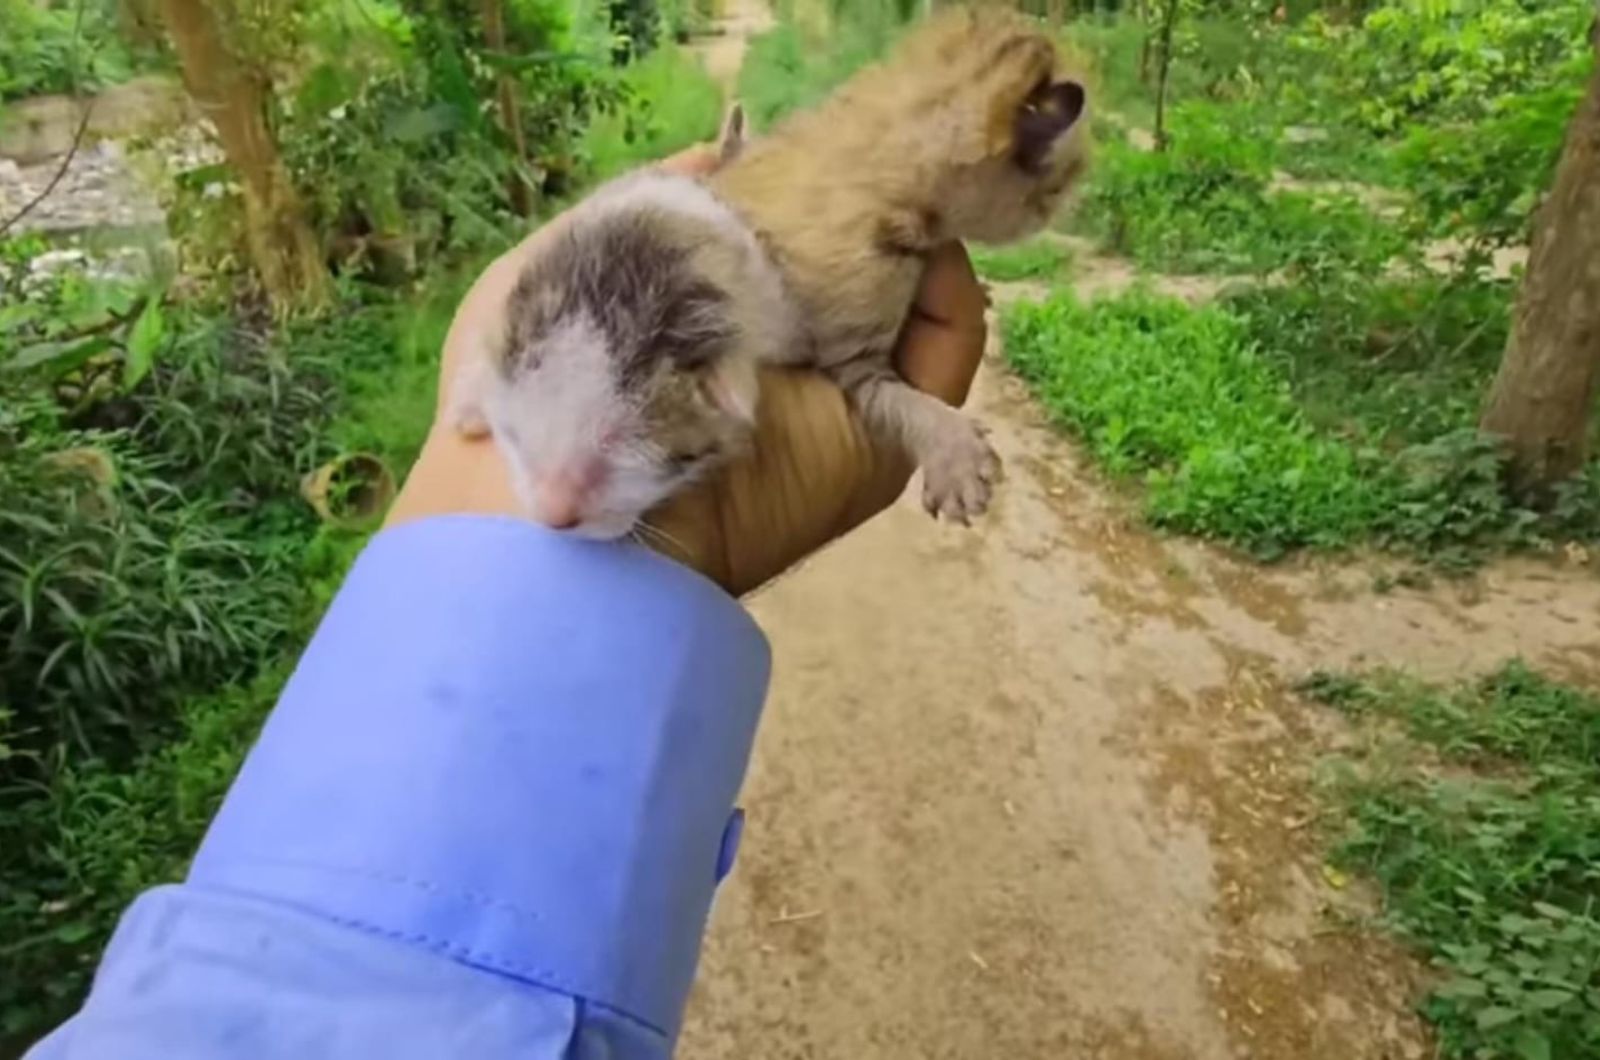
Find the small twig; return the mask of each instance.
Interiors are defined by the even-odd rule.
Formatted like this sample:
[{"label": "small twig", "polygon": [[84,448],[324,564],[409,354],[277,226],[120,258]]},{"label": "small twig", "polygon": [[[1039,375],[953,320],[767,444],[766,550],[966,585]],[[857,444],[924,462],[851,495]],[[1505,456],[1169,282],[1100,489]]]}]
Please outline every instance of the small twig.
[{"label": "small twig", "polygon": [[969,959],[980,969],[984,971],[989,971],[991,966],[978,953],[969,950],[968,955]]},{"label": "small twig", "polygon": [[[4,235],[51,194],[64,177],[79,150],[86,133],[96,100],[92,98],[85,103],[71,146],[61,165],[45,188],[17,212],[0,224],[0,237]],[[83,0],[79,0],[75,13],[72,48],[71,66],[72,92],[75,98],[80,98],[81,81],[78,60],[84,5]]]},{"label": "small twig", "polygon": [[84,106],[82,115],[69,151],[45,188],[19,210],[0,225],[0,236],[2,236],[25,217],[53,192],[65,175],[79,150],[86,133],[94,103],[92,98]]}]

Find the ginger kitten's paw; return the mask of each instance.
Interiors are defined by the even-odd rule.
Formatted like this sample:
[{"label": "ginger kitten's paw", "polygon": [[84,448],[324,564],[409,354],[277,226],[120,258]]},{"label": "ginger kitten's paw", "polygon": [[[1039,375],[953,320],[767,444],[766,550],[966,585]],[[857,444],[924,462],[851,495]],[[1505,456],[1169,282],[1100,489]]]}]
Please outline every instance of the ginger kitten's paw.
[{"label": "ginger kitten's paw", "polygon": [[929,514],[966,524],[987,509],[994,484],[999,479],[1001,467],[1000,458],[984,437],[983,427],[972,421],[963,417],[950,420],[952,427],[943,432],[922,463],[924,480],[923,503]]}]

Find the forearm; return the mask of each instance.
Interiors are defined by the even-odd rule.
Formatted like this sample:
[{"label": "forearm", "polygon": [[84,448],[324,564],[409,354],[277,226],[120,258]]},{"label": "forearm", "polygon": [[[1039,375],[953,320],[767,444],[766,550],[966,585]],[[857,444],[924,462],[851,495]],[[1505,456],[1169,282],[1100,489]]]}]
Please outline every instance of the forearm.
[{"label": "forearm", "polygon": [[381,534],[358,563],[309,648],[207,836],[186,884],[145,895],[124,919],[82,1013],[40,1048],[38,1055],[429,1056],[666,1056],[677,1033],[719,867],[729,863],[727,831],[765,689],[768,653],[758,631],[733,601],[696,574],[642,550],[566,540],[514,520],[462,517],[413,523]]}]

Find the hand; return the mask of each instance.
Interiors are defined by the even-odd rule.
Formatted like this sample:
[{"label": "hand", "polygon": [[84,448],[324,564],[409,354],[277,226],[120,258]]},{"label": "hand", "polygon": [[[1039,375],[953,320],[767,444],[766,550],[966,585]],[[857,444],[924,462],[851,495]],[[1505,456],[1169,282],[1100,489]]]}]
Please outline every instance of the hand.
[{"label": "hand", "polygon": [[[751,591],[891,504],[902,492],[914,468],[901,450],[870,437],[839,388],[813,370],[764,369],[756,436],[750,453],[651,514],[648,520],[661,534],[649,536],[654,547],[698,570],[736,595]],[[983,352],[986,300],[963,247],[950,243],[932,255],[896,352],[896,367],[911,384],[957,407],[964,402]],[[464,512],[522,514],[498,448],[487,439],[465,439],[438,415],[422,451],[388,517],[388,526],[429,515]],[[444,345],[441,396],[471,334],[501,312],[529,242],[538,238],[537,232],[488,267],[462,301]],[[697,146],[660,164],[677,172],[704,174],[716,166],[715,151]]]}]

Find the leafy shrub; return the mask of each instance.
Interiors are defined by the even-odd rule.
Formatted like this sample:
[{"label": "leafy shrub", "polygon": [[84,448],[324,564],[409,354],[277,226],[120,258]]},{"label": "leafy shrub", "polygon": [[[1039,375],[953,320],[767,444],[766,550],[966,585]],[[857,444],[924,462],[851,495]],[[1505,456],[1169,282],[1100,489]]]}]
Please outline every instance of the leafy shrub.
[{"label": "leafy shrub", "polygon": [[1386,0],[1353,25],[1316,17],[1304,25],[1298,42],[1305,52],[1323,59],[1312,94],[1326,100],[1331,113],[1350,118],[1378,134],[1398,133],[1421,121],[1476,120],[1514,105],[1517,96],[1567,84],[1589,63],[1587,34],[1595,13],[1589,0]]},{"label": "leafy shrub", "polygon": [[[1144,476],[1146,515],[1158,525],[1229,541],[1267,558],[1297,547],[1336,548],[1369,541],[1451,568],[1471,564],[1492,547],[1527,547],[1562,538],[1600,539],[1600,495],[1593,470],[1564,487],[1563,506],[1549,514],[1532,513],[1507,500],[1501,488],[1504,456],[1496,444],[1476,434],[1470,404],[1454,406],[1464,419],[1434,413],[1437,433],[1407,432],[1383,417],[1407,415],[1406,381],[1387,392],[1373,385],[1373,407],[1362,410],[1364,372],[1334,354],[1292,386],[1293,361],[1271,347],[1274,331],[1259,314],[1275,293],[1263,292],[1236,307],[1199,307],[1137,291],[1085,305],[1066,292],[1040,305],[1017,304],[1003,318],[1007,357],[1057,419],[1084,439],[1092,454],[1114,474]],[[1322,415],[1344,418],[1322,426],[1303,409],[1298,391],[1321,395]]]},{"label": "leafy shrub", "polygon": [[1222,109],[1190,105],[1174,111],[1170,146],[1166,152],[1147,152],[1125,145],[1108,145],[1092,172],[1074,223],[1100,236],[1110,250],[1129,255],[1145,267],[1175,271],[1267,271],[1284,267],[1378,269],[1405,245],[1392,226],[1379,221],[1351,197],[1316,198],[1302,193],[1269,191],[1274,159],[1273,135]]},{"label": "leafy shrub", "polygon": [[116,35],[116,5],[102,0],[89,0],[79,5],[50,6],[30,0],[0,0],[0,102],[35,95],[65,93],[78,89],[90,89],[129,77],[136,61]]},{"label": "leafy shrub", "polygon": [[1413,219],[1424,234],[1436,238],[1455,238],[1499,247],[1528,240],[1532,213],[1542,191],[1549,187],[1569,122],[1582,92],[1583,80],[1576,77],[1570,82],[1507,99],[1479,120],[1413,129],[1396,152],[1397,175],[1411,193]]},{"label": "leafy shrub", "polygon": [[605,179],[638,165],[716,136],[723,112],[722,92],[717,84],[691,56],[675,46],[666,46],[622,71],[621,78],[626,104],[596,117],[583,137],[582,149],[596,178]]},{"label": "leafy shrub", "polygon": [[0,1050],[24,1046],[66,1016],[81,1000],[110,931],[129,901],[148,887],[181,879],[190,857],[274,699],[286,671],[280,663],[249,685],[183,701],[173,722],[173,739],[146,753],[124,772],[93,759],[67,767],[55,778],[48,797],[27,799],[7,813],[6,840],[28,839],[41,845],[24,858],[19,851],[4,860],[4,878],[17,882],[0,890],[0,931],[7,940],[0,983]]},{"label": "leafy shrub", "polygon": [[1457,770],[1442,776],[1416,769],[1415,754],[1401,753],[1401,766],[1344,769],[1332,789],[1351,819],[1335,853],[1342,865],[1374,876],[1383,888],[1386,918],[1399,932],[1429,953],[1448,977],[1428,998],[1423,1011],[1437,1024],[1444,1053],[1450,1057],[1516,1057],[1536,1060],[1593,1055],[1600,1042],[1600,700],[1511,662],[1478,682],[1443,689],[1388,672],[1363,677],[1317,674],[1303,686],[1308,695],[1352,715],[1394,719],[1417,744],[1429,745]]},{"label": "leafy shrub", "polygon": [[[362,538],[317,526],[298,494],[301,475],[340,447],[363,446],[401,467],[414,454],[431,416],[437,352],[445,321],[428,292],[401,322],[387,302],[364,303],[345,290],[346,313],[265,331],[244,311],[198,302],[163,306],[159,331],[142,324],[160,289],[95,275],[92,266],[45,277],[26,267],[43,246],[31,238],[0,246],[0,290],[7,313],[0,327],[0,687],[0,939],[0,1041],[20,1043],[35,1037],[75,1002],[122,905],[135,891],[179,872],[276,688],[285,657],[305,634]],[[74,348],[83,333],[101,340],[86,357],[42,356]]]}]

